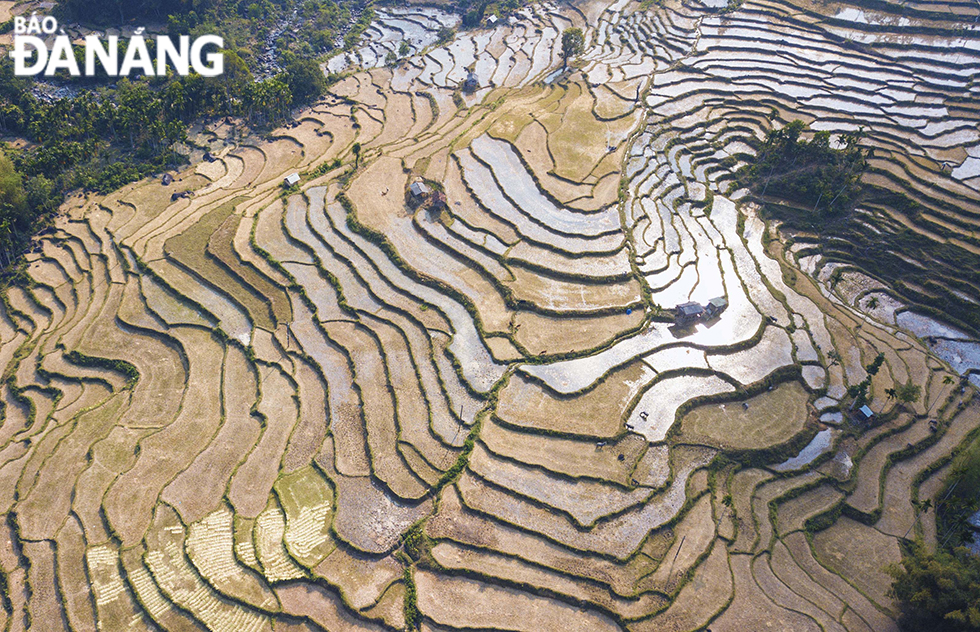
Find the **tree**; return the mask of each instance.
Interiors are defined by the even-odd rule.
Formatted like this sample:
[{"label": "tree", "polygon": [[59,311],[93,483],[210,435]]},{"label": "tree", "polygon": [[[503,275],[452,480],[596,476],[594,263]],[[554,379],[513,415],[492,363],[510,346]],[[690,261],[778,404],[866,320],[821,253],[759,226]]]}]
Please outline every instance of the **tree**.
[{"label": "tree", "polygon": [[[941,383],[945,386],[944,387],[934,402],[934,407],[940,404],[947,388],[954,383],[954,379],[951,375],[946,375]],[[930,409],[930,414],[932,412]]]},{"label": "tree", "polygon": [[896,398],[901,402],[910,404],[919,400],[921,396],[922,390],[921,386],[914,383],[911,378],[906,384],[900,385],[895,389]]},{"label": "tree", "polygon": [[829,285],[832,291],[839,284],[843,277],[843,269],[838,267],[839,268],[834,269],[829,278]]},{"label": "tree", "polygon": [[941,548],[933,555],[928,554],[921,544],[913,544],[905,553],[901,565],[891,565],[887,571],[895,578],[891,591],[899,602],[902,614],[899,623],[901,628],[908,632],[932,632],[940,630],[947,632],[964,632],[980,630],[980,559],[961,546],[950,551]]},{"label": "tree", "polygon": [[860,407],[866,404],[868,391],[872,383],[873,377],[879,372],[880,368],[884,361],[885,357],[883,353],[879,353],[871,363],[866,368],[867,376],[861,383],[853,385],[848,389],[848,394],[854,398],[854,406]]},{"label": "tree", "polygon": [[565,30],[562,35],[562,55],[565,67],[567,67],[571,59],[583,53],[585,41],[584,34],[580,27],[572,27]]},{"label": "tree", "polygon": [[18,220],[27,217],[28,211],[28,201],[21,174],[16,171],[12,162],[4,153],[0,151],[0,220],[9,220],[12,224]]},{"label": "tree", "polygon": [[324,94],[327,88],[326,79],[317,62],[312,59],[294,58],[286,67],[287,84],[291,92],[294,105],[300,105],[314,101]]},{"label": "tree", "polygon": [[361,146],[359,142],[355,142],[352,146],[352,152],[355,158],[355,168],[359,167],[359,163],[361,155]]},{"label": "tree", "polygon": [[877,297],[872,296],[867,302],[866,305],[867,309],[874,311],[878,307],[880,303]]},{"label": "tree", "polygon": [[39,174],[26,181],[25,185],[28,207],[32,210],[35,215],[51,213],[58,207],[61,202],[60,192],[53,181],[42,174]]},{"label": "tree", "polygon": [[866,368],[867,373],[871,376],[876,375],[879,371],[884,361],[885,357],[883,353],[879,353],[871,363]]},{"label": "tree", "polygon": [[17,237],[17,222],[21,223],[22,227],[28,227],[30,222],[27,192],[24,187],[21,174],[16,171],[11,160],[0,150],[0,253],[2,257],[0,263],[8,266],[11,261],[11,251]]}]

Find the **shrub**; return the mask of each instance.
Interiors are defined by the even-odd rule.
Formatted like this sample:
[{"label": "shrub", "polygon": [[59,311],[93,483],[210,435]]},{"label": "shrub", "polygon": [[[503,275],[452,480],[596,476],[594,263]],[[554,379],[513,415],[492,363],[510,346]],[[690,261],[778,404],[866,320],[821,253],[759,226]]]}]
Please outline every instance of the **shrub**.
[{"label": "shrub", "polygon": [[422,621],[422,613],[418,610],[417,599],[417,591],[410,567],[406,567],[404,571],[405,593],[404,605],[403,609],[406,625],[408,629],[418,629]]},{"label": "shrub", "polygon": [[131,387],[135,385],[139,378],[140,374],[136,367],[129,363],[121,360],[114,360],[105,358],[89,356],[76,351],[72,351],[65,354],[65,359],[69,362],[81,367],[86,367],[99,368],[117,372],[123,374],[127,379],[127,387]]}]

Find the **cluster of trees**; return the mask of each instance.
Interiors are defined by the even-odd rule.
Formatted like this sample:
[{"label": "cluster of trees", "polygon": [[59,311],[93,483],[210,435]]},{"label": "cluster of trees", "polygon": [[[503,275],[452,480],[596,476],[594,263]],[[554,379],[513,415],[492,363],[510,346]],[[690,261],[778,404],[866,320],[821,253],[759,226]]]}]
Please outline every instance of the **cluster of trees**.
[{"label": "cluster of trees", "polygon": [[[848,394],[853,400],[853,408],[861,407],[868,403],[868,392],[874,377],[879,371],[885,358],[884,353],[879,353],[871,363],[865,367],[868,376],[861,382],[848,387]],[[886,389],[885,393],[889,401],[894,399],[903,404],[911,404],[916,402],[920,399],[923,389],[910,378],[905,384],[898,384],[894,387]],[[840,364],[842,359],[838,351],[834,350],[827,353],[832,366]]]},{"label": "cluster of trees", "polygon": [[894,399],[903,404],[911,404],[916,402],[921,398],[922,388],[920,385],[914,383],[910,377],[908,382],[897,385],[893,388],[886,389],[885,393],[888,399]]},{"label": "cluster of trees", "polygon": [[[315,60],[292,57],[283,74],[261,81],[254,81],[244,64],[232,51],[226,54],[226,74],[215,78],[171,76],[160,80],[120,79],[114,86],[82,91],[78,96],[47,103],[32,96],[28,82],[13,75],[10,60],[0,60],[0,133],[20,135],[29,141],[27,147],[3,159],[4,201],[0,206],[0,233],[0,246],[9,250],[10,241],[31,233],[37,221],[58,207],[67,191],[80,188],[105,192],[182,162],[182,158],[174,152],[175,143],[185,140],[187,125],[203,117],[240,116],[256,126],[276,124],[287,119],[293,107],[320,97],[326,88],[326,80]],[[17,180],[22,186],[7,186]]]},{"label": "cluster of trees", "polygon": [[795,120],[782,127],[771,131],[759,149],[754,161],[742,168],[736,175],[737,184],[747,187],[759,196],[784,200],[808,212],[811,220],[840,214],[852,208],[861,192],[860,178],[866,166],[866,153],[859,145],[863,137],[863,129],[839,134],[839,147],[830,147],[831,134],[828,130],[815,132],[809,142],[802,137],[808,126],[802,121]]},{"label": "cluster of trees", "polygon": [[[240,115],[257,125],[276,123],[288,118],[291,107],[319,97],[327,84],[315,61],[293,58],[284,74],[259,82],[253,81],[251,75],[233,52],[226,56],[226,74],[215,78],[171,76],[161,82],[122,79],[112,88],[81,92],[78,96],[45,103],[32,96],[22,81],[13,76],[8,60],[0,62],[0,130],[25,137],[34,144],[15,158],[18,168],[27,176],[57,176],[79,165],[80,161],[112,149],[126,150],[136,162],[173,157],[169,152],[173,144],[184,139],[185,126],[200,117],[211,116]],[[114,188],[119,183],[75,179],[64,184],[102,190]]]},{"label": "cluster of trees", "polygon": [[353,48],[375,17],[373,9],[369,6],[360,11],[352,21],[355,13],[349,3],[337,3],[330,0],[306,0],[299,5],[299,11],[304,20],[295,39],[290,45],[294,53],[306,57],[332,51],[337,47],[338,40],[342,40],[343,48],[348,49]]},{"label": "cluster of trees", "polygon": [[0,150],[0,265],[9,265],[11,256],[10,249],[18,235],[16,228],[18,218],[29,217],[29,209],[27,193],[21,175],[15,170],[11,160]]},{"label": "cluster of trees", "polygon": [[[903,551],[903,562],[888,569],[895,580],[891,589],[901,608],[900,628],[909,632],[932,632],[939,630],[954,632],[980,631],[980,556],[964,546],[976,535],[967,521],[980,507],[980,438],[975,438],[953,461],[943,489],[933,498],[917,504],[917,510],[925,512],[934,507],[937,526],[937,551],[930,554],[921,543],[909,543]],[[943,382],[948,386],[955,381],[951,379]]]},{"label": "cluster of trees", "polygon": [[900,627],[907,632],[975,632],[980,630],[980,558],[964,547],[941,548],[934,554],[929,554],[921,544],[911,544],[904,553],[901,565],[891,566],[889,571],[895,579],[892,592],[899,601],[901,609]]},{"label": "cluster of trees", "polygon": [[[867,402],[867,395],[873,379],[880,369],[885,358],[884,353],[879,353],[871,363],[866,367],[867,377],[860,383],[851,385],[848,391],[848,395],[854,399],[854,407],[859,407],[864,406]],[[832,358],[834,364],[839,363],[839,354],[834,352],[836,357]]]},{"label": "cluster of trees", "polygon": [[945,489],[937,495],[936,502],[937,531],[940,543],[949,546],[956,546],[964,543],[975,535],[966,520],[980,509],[980,439],[976,439],[955,460],[946,479]]}]

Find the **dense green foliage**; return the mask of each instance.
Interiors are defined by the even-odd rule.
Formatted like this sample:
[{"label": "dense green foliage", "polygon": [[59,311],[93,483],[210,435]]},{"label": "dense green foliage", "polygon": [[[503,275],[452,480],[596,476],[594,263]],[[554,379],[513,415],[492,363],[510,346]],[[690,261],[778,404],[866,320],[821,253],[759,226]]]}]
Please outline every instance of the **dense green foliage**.
[{"label": "dense green foliage", "polygon": [[[0,61],[0,130],[22,136],[33,144],[13,156],[14,164],[27,181],[37,183],[27,191],[32,208],[36,214],[56,207],[65,191],[77,188],[108,191],[179,162],[180,158],[172,151],[174,143],[184,140],[187,125],[203,116],[241,115],[254,124],[270,124],[284,120],[295,102],[289,83],[301,88],[310,80],[305,75],[295,78],[285,75],[256,83],[233,52],[226,55],[229,72],[221,77],[207,79],[197,75],[170,78],[159,81],[122,79],[111,89],[87,90],[72,98],[45,104],[17,86],[10,73],[10,61]],[[318,95],[323,84],[305,88],[303,93],[308,99]],[[29,223],[19,222],[18,228],[29,229]]]},{"label": "dense green foliage", "polygon": [[100,24],[116,24],[136,19],[141,19],[153,22],[168,22],[181,33],[186,33],[200,24],[210,21],[214,24],[228,24],[230,20],[236,17],[261,23],[298,8],[305,19],[314,29],[308,32],[322,31],[335,32],[352,17],[348,2],[325,0],[199,0],[61,0],[58,9],[63,17],[82,22]]},{"label": "dense green foliage", "polygon": [[909,381],[903,384],[898,384],[895,388],[886,390],[886,395],[890,398],[896,399],[900,402],[909,404],[914,403],[920,399],[922,393],[922,389],[920,385],[914,383],[910,377]]},{"label": "dense green foliage", "polygon": [[15,170],[11,161],[4,153],[0,152],[0,224],[14,222],[20,217],[28,213],[27,197],[21,175]]},{"label": "dense green foliage", "polygon": [[572,58],[583,53],[585,40],[583,31],[577,27],[573,27],[565,30],[562,35],[562,56],[566,67]]},{"label": "dense green foliage", "polygon": [[937,496],[935,500],[939,541],[951,547],[961,544],[973,535],[966,520],[980,508],[980,438],[977,438],[957,456],[950,468],[945,487]]},{"label": "dense green foliage", "polygon": [[361,12],[346,2],[334,2],[330,0],[307,0],[299,3],[299,11],[303,21],[296,36],[290,44],[293,51],[302,56],[332,51],[341,43],[346,50],[352,48],[374,19],[374,11],[369,6]]},{"label": "dense green foliage", "polygon": [[30,226],[31,215],[28,196],[21,174],[16,171],[12,161],[0,150],[0,265],[8,265],[11,261],[11,248],[16,242],[19,236],[18,227]]},{"label": "dense green foliage", "polygon": [[113,25],[135,19],[166,23],[171,36],[186,34],[197,36],[207,33],[221,34],[236,48],[249,50],[249,54],[243,55],[247,61],[252,61],[258,45],[265,42],[270,30],[286,22],[298,28],[279,29],[276,43],[279,50],[292,52],[305,58],[334,50],[339,43],[350,49],[370,25],[374,17],[374,11],[362,1],[342,0],[81,0],[62,0],[59,10],[63,17],[85,23]]},{"label": "dense green foliage", "polygon": [[405,596],[403,610],[406,626],[410,630],[414,630],[419,629],[422,621],[422,615],[418,608],[417,599],[417,590],[411,568],[406,566],[403,573],[403,580],[405,584]]},{"label": "dense green foliage", "polygon": [[980,631],[980,558],[961,547],[950,550],[940,548],[936,554],[931,555],[920,545],[911,545],[905,553],[901,566],[893,566],[888,570],[895,578],[893,593],[900,603],[901,611],[900,627],[909,632],[957,632]]},{"label": "dense green foliage", "polygon": [[424,556],[428,554],[431,547],[431,542],[424,532],[424,523],[420,522],[410,527],[402,536],[402,542],[405,551],[413,561],[418,561]]},{"label": "dense green foliage", "polygon": [[316,60],[294,57],[286,65],[285,77],[293,103],[300,104],[309,102],[323,95],[327,88],[327,81]]},{"label": "dense green foliage", "polygon": [[860,176],[866,166],[865,155],[859,144],[863,135],[862,130],[840,134],[840,148],[830,147],[831,135],[828,131],[816,131],[808,141],[801,137],[808,127],[801,120],[794,120],[783,127],[769,132],[754,161],[741,169],[736,175],[739,185],[746,186],[763,199],[777,199],[810,212],[812,221],[826,215],[837,215],[852,208],[860,193]]}]

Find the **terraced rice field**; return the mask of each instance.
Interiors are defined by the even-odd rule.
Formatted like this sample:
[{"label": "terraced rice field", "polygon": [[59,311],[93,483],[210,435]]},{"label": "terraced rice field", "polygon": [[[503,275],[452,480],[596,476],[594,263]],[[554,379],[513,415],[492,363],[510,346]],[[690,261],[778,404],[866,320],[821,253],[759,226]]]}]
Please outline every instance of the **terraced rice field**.
[{"label": "terraced rice field", "polygon": [[[894,630],[896,611],[882,567],[898,560],[900,537],[936,538],[932,515],[916,516],[911,503],[980,425],[980,407],[960,375],[977,366],[975,333],[930,319],[851,259],[834,285],[831,266],[844,265],[802,235],[790,246],[729,183],[752,139],[796,117],[836,133],[867,124],[875,176],[882,186],[912,195],[927,208],[912,224],[869,206],[867,231],[914,231],[973,253],[980,198],[976,30],[954,28],[978,15],[973,3],[911,2],[893,12],[778,0],[750,0],[728,13],[718,1],[666,1],[660,6],[593,0],[560,6],[539,2],[497,28],[466,31],[439,47],[435,33],[459,19],[431,9],[384,9],[359,48],[328,68],[351,71],[323,100],[268,138],[225,145],[215,163],[190,166],[170,188],[146,180],[104,197],[76,196],[27,259],[30,283],[5,290],[0,314],[3,420],[0,430],[0,509],[5,515],[0,564],[7,592],[0,619],[7,630],[398,630],[416,621],[426,630]],[[886,358],[868,393],[880,424],[851,428],[847,393],[879,352]],[[673,325],[673,308],[722,296],[729,301],[721,315],[685,328]],[[588,42],[578,70],[562,72],[560,33],[571,25],[585,28]],[[923,400],[900,408],[885,392],[909,381],[923,388]],[[445,204],[409,206],[409,185],[425,180]],[[404,38],[414,54],[393,69],[382,60]],[[299,192],[283,193],[279,182],[294,170],[302,174]],[[458,89],[471,69],[480,85],[472,94]],[[962,301],[976,300],[977,287],[961,285]],[[193,195],[170,203],[175,187]]]}]

